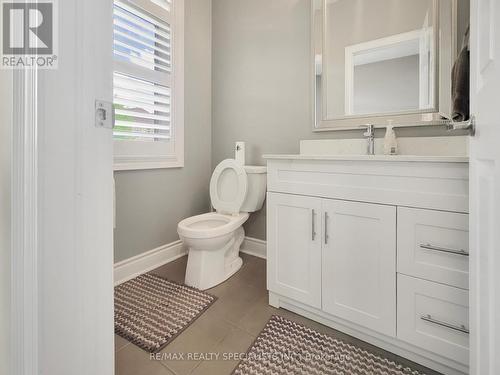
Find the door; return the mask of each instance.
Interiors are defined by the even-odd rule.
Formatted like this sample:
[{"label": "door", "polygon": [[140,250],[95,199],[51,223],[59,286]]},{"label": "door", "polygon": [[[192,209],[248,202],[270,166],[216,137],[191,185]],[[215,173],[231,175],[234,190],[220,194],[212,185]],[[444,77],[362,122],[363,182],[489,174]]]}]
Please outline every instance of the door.
[{"label": "door", "polygon": [[276,193],[267,193],[267,218],[268,290],[277,293],[316,308],[321,308],[321,233],[320,229],[321,215],[321,199],[318,198]]},{"label": "door", "polygon": [[500,253],[499,249],[500,239],[500,206],[500,119],[499,112],[500,68],[498,59],[500,55],[500,7],[496,0],[472,0],[471,8],[471,111],[476,117],[477,130],[476,136],[471,138],[470,145],[470,294],[471,309],[470,314],[471,333],[470,344],[471,350],[470,373],[480,375],[500,373],[500,297]]},{"label": "door", "polygon": [[324,228],[322,274],[322,304],[324,311],[346,320],[391,336],[396,336],[396,207],[373,204],[324,199],[323,204],[323,222]]}]

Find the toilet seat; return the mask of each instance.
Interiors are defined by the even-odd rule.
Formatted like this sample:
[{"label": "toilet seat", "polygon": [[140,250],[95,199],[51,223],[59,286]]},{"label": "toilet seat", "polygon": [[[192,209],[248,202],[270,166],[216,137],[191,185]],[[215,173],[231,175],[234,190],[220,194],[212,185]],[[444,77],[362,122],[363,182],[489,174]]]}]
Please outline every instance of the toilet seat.
[{"label": "toilet seat", "polygon": [[183,237],[196,238],[196,239],[211,238],[222,236],[231,233],[243,224],[248,219],[249,215],[248,213],[240,213],[237,215],[227,215],[213,212],[203,214],[190,217],[181,221],[178,225],[178,234]]},{"label": "toilet seat", "polygon": [[[212,175],[210,182],[210,194],[212,206],[220,213],[234,214],[238,214],[246,198],[248,186],[248,178],[244,167],[236,163],[235,159],[226,159],[217,165]],[[229,177],[225,174],[232,171],[236,176],[235,194],[227,194],[219,191],[219,185],[223,178],[227,178]]]}]

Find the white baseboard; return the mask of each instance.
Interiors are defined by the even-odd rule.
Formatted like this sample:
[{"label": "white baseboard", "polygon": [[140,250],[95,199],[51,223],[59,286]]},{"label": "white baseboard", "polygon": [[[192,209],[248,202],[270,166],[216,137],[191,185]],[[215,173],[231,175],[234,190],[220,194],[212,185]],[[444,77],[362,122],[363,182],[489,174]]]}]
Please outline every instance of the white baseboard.
[{"label": "white baseboard", "polygon": [[[175,260],[187,254],[187,249],[183,246],[182,241],[179,240],[162,246],[116,263],[114,265],[114,286],[118,285],[131,279]],[[261,258],[266,259],[266,241],[250,237],[245,237],[240,252]]]},{"label": "white baseboard", "polygon": [[240,250],[241,252],[261,258],[266,259],[266,253],[267,255],[266,246],[266,241],[247,236],[244,240]]},{"label": "white baseboard", "polygon": [[177,241],[167,244],[146,252],[119,262],[114,264],[114,286],[118,285],[142,274],[150,271],[165,264],[175,260],[187,254],[187,249],[183,246],[182,241],[178,240]]}]

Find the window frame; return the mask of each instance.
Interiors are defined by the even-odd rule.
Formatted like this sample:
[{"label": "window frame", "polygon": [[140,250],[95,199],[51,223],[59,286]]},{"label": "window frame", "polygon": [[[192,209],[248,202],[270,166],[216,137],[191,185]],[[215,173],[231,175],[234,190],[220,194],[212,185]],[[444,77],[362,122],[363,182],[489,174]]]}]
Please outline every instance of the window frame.
[{"label": "window frame", "polygon": [[145,79],[158,84],[170,87],[171,97],[171,138],[167,141],[158,142],[130,140],[119,140],[113,139],[113,163],[115,171],[126,170],[169,168],[178,168],[184,166],[184,0],[174,0],[170,5],[170,11],[152,0],[118,0],[119,3],[136,7],[169,24],[171,31],[171,50],[172,56],[170,78],[170,82],[162,82],[158,80],[156,72],[142,68],[131,63],[114,60],[113,67],[113,73],[123,74],[138,79]]}]

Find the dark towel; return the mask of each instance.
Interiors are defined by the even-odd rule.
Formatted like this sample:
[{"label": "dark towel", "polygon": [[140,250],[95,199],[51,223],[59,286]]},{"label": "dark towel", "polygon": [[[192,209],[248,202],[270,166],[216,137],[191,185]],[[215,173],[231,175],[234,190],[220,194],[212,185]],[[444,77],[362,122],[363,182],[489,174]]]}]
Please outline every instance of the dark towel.
[{"label": "dark towel", "polygon": [[470,68],[469,34],[469,28],[467,28],[462,48],[454,64],[452,72],[452,102],[453,106],[452,111],[452,119],[455,121],[464,121],[468,120],[470,116],[469,107],[469,90]]}]

